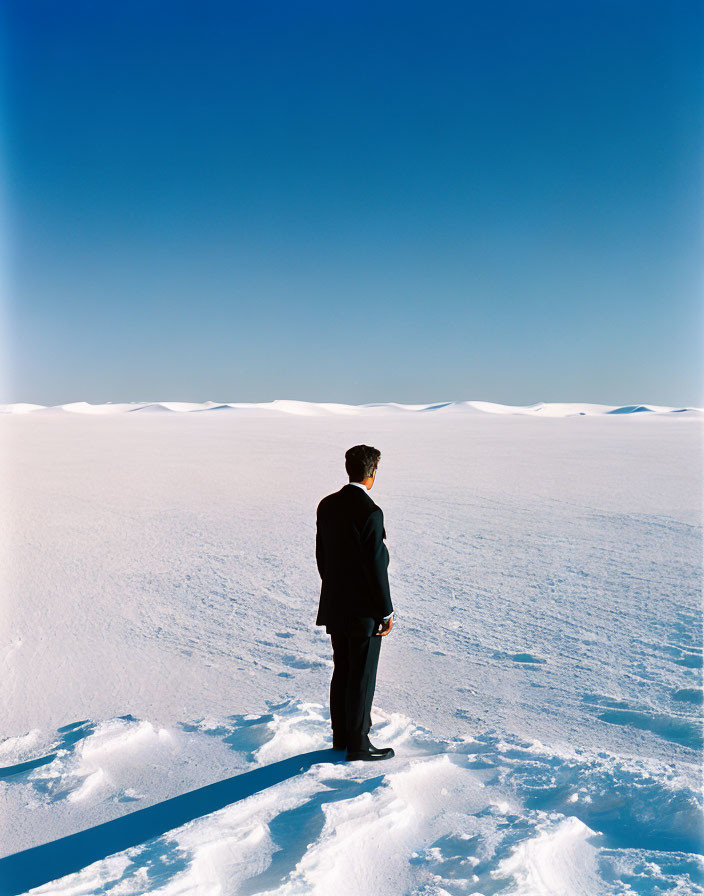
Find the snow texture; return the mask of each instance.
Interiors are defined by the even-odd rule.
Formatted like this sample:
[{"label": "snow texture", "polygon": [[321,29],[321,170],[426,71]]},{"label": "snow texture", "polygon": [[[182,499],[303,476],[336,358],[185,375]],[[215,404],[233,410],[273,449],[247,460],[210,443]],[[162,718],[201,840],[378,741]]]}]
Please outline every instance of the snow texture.
[{"label": "snow texture", "polygon": [[[1,566],[0,893],[83,894],[300,894],[600,896],[604,894],[704,894],[702,806],[702,410],[642,406],[622,408],[567,403],[514,408],[480,402],[356,406],[280,401],[263,405],[169,402],[63,406],[7,405],[0,419],[0,519],[5,533]],[[332,664],[329,636],[314,624],[320,585],[314,558],[315,509],[320,498],[344,484],[344,450],[363,441],[383,453],[372,496],[384,510],[396,625],[381,647],[371,741],[397,751],[387,763],[348,763],[332,749],[327,698]]]}]

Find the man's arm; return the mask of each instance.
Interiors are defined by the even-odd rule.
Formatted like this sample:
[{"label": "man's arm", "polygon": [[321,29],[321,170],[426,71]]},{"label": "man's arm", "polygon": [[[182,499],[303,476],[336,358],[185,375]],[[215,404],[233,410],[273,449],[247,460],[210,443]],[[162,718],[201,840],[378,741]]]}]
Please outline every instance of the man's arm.
[{"label": "man's arm", "polygon": [[319,519],[317,516],[316,521],[316,561],[321,580],[323,576],[323,548],[321,532],[320,531]]},{"label": "man's arm", "polygon": [[372,587],[374,600],[379,614],[385,618],[393,614],[393,606],[391,600],[387,569],[388,563],[388,552],[383,539],[384,531],[383,513],[380,508],[375,508],[370,514],[360,533],[360,540],[362,551],[362,560]]}]

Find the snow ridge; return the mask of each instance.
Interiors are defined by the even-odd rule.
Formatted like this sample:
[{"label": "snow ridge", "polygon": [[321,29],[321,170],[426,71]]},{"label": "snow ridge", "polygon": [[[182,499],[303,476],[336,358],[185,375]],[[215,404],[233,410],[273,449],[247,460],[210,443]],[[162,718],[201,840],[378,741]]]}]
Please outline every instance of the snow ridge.
[{"label": "snow ridge", "polygon": [[339,415],[358,416],[413,413],[526,415],[540,417],[554,417],[647,414],[684,414],[688,416],[704,416],[704,409],[695,407],[674,407],[645,404],[618,406],[589,403],[538,403],[525,406],[514,406],[491,402],[460,400],[422,404],[405,404],[394,402],[376,402],[357,405],[279,399],[269,402],[204,402],[160,401],[92,404],[83,400],[54,406],[25,403],[0,404],[0,413],[21,414],[70,413],[91,415],[114,415],[130,413],[152,413],[235,412],[245,415],[273,415],[322,416]]}]

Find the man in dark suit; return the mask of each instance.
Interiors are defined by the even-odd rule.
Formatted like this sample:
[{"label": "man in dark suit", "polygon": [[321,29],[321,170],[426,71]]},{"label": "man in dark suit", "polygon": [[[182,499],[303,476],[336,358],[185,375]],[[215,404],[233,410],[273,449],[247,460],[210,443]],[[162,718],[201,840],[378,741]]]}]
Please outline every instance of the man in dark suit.
[{"label": "man in dark suit", "polygon": [[345,463],[350,481],[338,491],[322,499],[317,508],[316,561],[322,581],[316,625],[325,625],[332,642],[334,669],[330,689],[330,710],[334,749],[346,750],[346,761],[390,759],[395,754],[392,748],[375,748],[368,737],[381,641],[393,628],[393,613],[387,571],[390,556],[383,540],[386,536],[382,511],[368,494],[374,482],[380,454],[376,448],[358,444],[345,453]]}]

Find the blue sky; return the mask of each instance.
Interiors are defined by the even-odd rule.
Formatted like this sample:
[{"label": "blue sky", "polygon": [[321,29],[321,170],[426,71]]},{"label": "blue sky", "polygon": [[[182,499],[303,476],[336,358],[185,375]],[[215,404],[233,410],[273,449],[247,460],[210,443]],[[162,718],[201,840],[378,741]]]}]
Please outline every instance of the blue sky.
[{"label": "blue sky", "polygon": [[4,13],[3,129],[9,298],[3,313],[9,358],[5,400],[34,402],[174,400],[265,401],[277,398],[348,402],[471,399],[523,404],[545,401],[702,405],[702,27],[700,3],[619,0],[432,3],[303,3],[11,2]]}]

